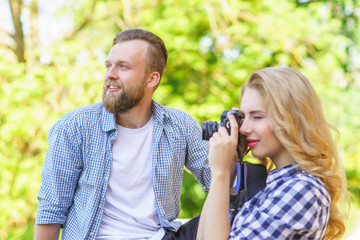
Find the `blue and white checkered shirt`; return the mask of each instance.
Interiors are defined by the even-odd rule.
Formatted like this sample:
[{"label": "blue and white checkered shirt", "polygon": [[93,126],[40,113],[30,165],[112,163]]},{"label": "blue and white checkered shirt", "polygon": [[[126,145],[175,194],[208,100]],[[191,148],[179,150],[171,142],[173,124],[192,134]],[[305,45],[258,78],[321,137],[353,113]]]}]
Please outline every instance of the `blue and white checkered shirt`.
[{"label": "blue and white checkered shirt", "polygon": [[236,216],[231,229],[230,239],[249,239],[253,240],[268,239],[323,239],[326,231],[330,213],[330,198],[327,190],[322,182],[317,178],[299,169],[294,165],[290,165],[283,168],[276,170],[270,172],[267,179],[267,186],[250,200],[246,202]]},{"label": "blue and white checkered shirt", "polygon": [[[117,135],[115,117],[104,109],[101,102],[71,111],[63,116],[50,130],[48,136],[49,146],[44,163],[42,175],[42,183],[38,195],[39,204],[36,219],[36,224],[45,224],[58,223],[63,225],[62,239],[94,239],[100,226],[104,206],[106,191],[108,184],[112,159],[112,144]],[[162,106],[153,100],[152,107],[154,120],[154,144],[152,162],[153,190],[155,195],[161,227],[176,231],[182,223],[173,220],[177,218],[180,210],[180,195],[184,166],[191,171],[204,188],[209,188],[211,176],[207,158],[207,142],[201,140],[201,128],[198,122],[185,112],[171,108]]]}]

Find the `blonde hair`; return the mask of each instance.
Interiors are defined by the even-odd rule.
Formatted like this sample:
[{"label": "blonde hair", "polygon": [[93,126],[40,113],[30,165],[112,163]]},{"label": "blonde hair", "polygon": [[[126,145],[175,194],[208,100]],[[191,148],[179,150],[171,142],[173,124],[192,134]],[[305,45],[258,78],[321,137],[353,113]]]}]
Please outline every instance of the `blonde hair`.
[{"label": "blonde hair", "polygon": [[[307,78],[298,71],[291,68],[264,68],[251,75],[247,83],[242,90],[242,95],[247,88],[255,89],[262,95],[269,119],[272,125],[273,131],[282,144],[290,153],[302,170],[314,176],[319,177],[326,187],[330,195],[331,201],[330,217],[326,233],[325,239],[340,239],[345,231],[344,217],[338,209],[338,203],[347,195],[345,170],[342,165],[330,130],[332,129],[338,134],[337,129],[328,123],[325,119],[320,101],[315,91]],[[270,159],[261,159],[265,165],[270,166]]]}]

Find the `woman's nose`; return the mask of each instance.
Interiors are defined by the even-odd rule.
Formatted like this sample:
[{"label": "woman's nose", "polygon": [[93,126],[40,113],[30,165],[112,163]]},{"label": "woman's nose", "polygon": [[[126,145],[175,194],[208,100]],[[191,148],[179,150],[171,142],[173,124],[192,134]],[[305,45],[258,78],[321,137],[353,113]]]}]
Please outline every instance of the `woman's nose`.
[{"label": "woman's nose", "polygon": [[249,135],[251,132],[252,131],[249,125],[247,120],[245,119],[244,119],[241,125],[239,130],[241,134],[245,135]]}]

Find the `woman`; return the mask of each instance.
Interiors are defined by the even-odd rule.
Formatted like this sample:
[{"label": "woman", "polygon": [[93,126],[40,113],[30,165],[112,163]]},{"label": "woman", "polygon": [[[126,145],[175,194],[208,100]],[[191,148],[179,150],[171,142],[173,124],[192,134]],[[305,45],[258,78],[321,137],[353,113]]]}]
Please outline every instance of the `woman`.
[{"label": "woman", "polygon": [[[227,133],[226,129],[222,127],[210,139],[209,161],[212,174],[212,180],[210,190],[201,215],[197,236],[198,239],[340,239],[345,230],[344,219],[340,213],[337,205],[346,193],[346,177],[330,132],[331,127],[325,119],[320,102],[313,88],[305,76],[293,68],[264,68],[251,75],[247,83],[242,89],[241,112],[244,118],[240,130],[233,116],[229,116],[231,127],[231,135]],[[233,224],[230,227],[229,208],[229,199],[230,169],[236,154],[238,131],[245,136],[254,157],[259,159],[267,166],[274,164],[276,168],[268,173],[267,186],[244,204],[235,217]]]}]

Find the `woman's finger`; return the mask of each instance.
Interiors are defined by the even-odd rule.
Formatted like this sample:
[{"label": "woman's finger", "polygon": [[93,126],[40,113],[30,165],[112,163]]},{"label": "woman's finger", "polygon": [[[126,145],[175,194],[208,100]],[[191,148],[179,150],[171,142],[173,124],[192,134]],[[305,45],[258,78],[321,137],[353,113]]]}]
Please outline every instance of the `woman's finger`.
[{"label": "woman's finger", "polygon": [[231,128],[230,133],[231,133],[230,135],[232,140],[237,142],[238,141],[239,127],[235,118],[235,115],[234,117],[231,113],[231,115],[228,115],[228,120],[229,118]]}]

